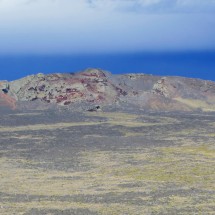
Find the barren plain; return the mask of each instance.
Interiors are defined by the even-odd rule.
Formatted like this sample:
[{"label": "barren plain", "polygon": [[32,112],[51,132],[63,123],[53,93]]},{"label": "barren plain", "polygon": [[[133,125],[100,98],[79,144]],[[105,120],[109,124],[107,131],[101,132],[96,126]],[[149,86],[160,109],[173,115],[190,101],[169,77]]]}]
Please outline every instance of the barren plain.
[{"label": "barren plain", "polygon": [[88,112],[82,113],[66,111],[47,110],[49,111],[10,111],[0,114],[0,215],[41,215],[45,214],[62,215],[76,214],[81,215],[95,214],[108,215],[129,214],[133,215],[152,214],[214,214],[215,208],[215,145],[214,141],[215,135],[215,113],[163,112],[126,111],[122,112]]}]

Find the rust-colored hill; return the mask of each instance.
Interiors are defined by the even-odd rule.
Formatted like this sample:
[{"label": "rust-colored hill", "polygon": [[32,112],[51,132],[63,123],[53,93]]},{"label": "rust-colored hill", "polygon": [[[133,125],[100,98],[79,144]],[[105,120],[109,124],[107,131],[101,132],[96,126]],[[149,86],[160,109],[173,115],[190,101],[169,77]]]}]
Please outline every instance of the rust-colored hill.
[{"label": "rust-colored hill", "polygon": [[10,82],[4,81],[0,82],[0,107],[5,107],[10,109],[23,108],[27,109],[38,108],[43,108],[58,107],[62,106],[67,107],[73,110],[81,107],[81,109],[94,111],[103,107],[115,107],[122,108],[126,106],[134,106],[141,109],[163,111],[193,111],[197,110],[208,111],[215,111],[215,82],[177,77],[164,77],[141,74],[111,75],[113,74],[97,69],[89,69],[78,73],[58,74],[51,74],[47,75],[41,74],[34,75]]}]

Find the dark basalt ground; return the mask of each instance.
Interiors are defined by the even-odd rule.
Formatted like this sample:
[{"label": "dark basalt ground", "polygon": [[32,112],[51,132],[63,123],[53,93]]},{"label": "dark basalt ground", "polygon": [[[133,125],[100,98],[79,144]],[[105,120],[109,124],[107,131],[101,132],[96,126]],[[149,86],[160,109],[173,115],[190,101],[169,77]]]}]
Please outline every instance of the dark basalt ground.
[{"label": "dark basalt ground", "polygon": [[214,214],[215,208],[215,144],[214,140],[215,134],[215,113],[145,112],[136,110],[121,112],[90,112],[83,113],[51,110],[47,111],[9,112],[5,110],[0,116],[0,214],[11,215],[11,214],[40,215],[46,214],[63,215],[75,214],[79,215],[104,214],[172,214]]}]

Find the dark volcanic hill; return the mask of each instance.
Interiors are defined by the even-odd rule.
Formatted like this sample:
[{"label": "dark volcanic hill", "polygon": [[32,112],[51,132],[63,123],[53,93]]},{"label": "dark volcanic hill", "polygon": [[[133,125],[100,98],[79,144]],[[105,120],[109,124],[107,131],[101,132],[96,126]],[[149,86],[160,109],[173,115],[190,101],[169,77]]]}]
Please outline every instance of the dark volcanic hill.
[{"label": "dark volcanic hill", "polygon": [[210,111],[215,111],[215,82],[179,77],[164,77],[141,74],[111,75],[113,74],[97,69],[89,69],[79,73],[57,74],[52,74],[46,75],[42,74],[32,75],[12,82],[4,81],[0,81],[0,106],[4,108],[15,109],[38,109],[64,106],[73,109],[95,110],[104,107],[130,107],[134,106],[142,109],[149,110],[176,111],[191,111],[195,110]]}]

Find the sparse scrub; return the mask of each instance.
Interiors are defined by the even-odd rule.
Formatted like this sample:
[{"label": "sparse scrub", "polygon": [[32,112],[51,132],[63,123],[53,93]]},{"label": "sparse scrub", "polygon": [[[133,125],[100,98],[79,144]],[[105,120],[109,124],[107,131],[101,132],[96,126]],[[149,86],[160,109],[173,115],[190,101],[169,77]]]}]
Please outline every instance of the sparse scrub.
[{"label": "sparse scrub", "polygon": [[[0,214],[10,215],[15,214],[60,214],[64,212],[69,214],[100,214],[104,215],[115,214],[129,214],[133,215],[152,214],[213,214],[215,207],[215,188],[214,184],[215,178],[215,151],[212,130],[215,119],[213,114],[188,115],[167,113],[163,115],[152,113],[129,114],[123,113],[103,113],[88,113],[87,120],[77,116],[75,121],[71,120],[66,122],[59,119],[52,124],[31,124],[24,126],[5,127],[1,130],[0,159]],[[9,117],[21,117],[14,115],[8,116]]]}]

